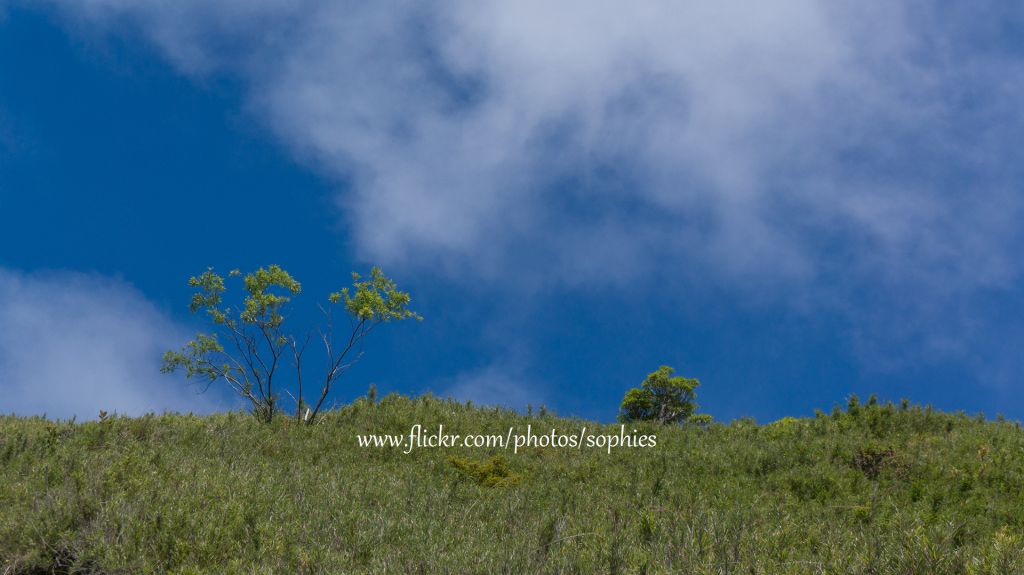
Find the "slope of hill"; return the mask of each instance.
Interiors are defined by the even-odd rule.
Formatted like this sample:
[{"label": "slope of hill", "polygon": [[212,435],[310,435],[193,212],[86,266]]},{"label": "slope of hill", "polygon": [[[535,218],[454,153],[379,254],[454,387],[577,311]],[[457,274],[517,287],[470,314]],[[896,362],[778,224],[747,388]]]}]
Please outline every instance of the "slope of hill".
[{"label": "slope of hill", "polygon": [[496,448],[358,447],[356,434],[408,434],[414,424],[455,434],[539,433],[620,435],[620,427],[541,415],[528,416],[437,399],[389,396],[376,403],[365,398],[330,414],[311,429],[283,419],[267,426],[239,413],[210,416],[165,415],[76,423],[0,416],[0,573],[800,573],[1024,573],[1024,435],[1018,423],[988,421],[914,406],[861,405],[808,419],[786,419],[762,427],[746,421],[697,427],[630,426],[625,433],[656,434],[655,447],[529,447],[517,450]]}]

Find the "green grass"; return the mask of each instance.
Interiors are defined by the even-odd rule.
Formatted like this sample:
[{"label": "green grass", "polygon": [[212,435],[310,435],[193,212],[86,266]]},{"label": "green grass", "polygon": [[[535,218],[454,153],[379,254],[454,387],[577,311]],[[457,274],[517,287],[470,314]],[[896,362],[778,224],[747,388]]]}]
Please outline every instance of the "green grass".
[{"label": "green grass", "polygon": [[474,407],[441,399],[388,396],[376,405],[364,399],[327,415],[322,424],[308,429],[283,419],[267,426],[243,414],[150,416],[77,423],[0,416],[0,573],[673,573],[722,574],[852,573],[903,574],[1024,573],[1024,434],[1017,423],[988,421],[918,408],[875,405],[761,426],[745,421],[706,427],[642,428],[658,435],[657,448],[619,450],[532,448],[520,453],[491,449],[361,449],[355,445],[355,433],[406,433],[414,422],[430,428],[442,423],[454,433],[505,433],[510,426],[575,433],[588,422]]}]

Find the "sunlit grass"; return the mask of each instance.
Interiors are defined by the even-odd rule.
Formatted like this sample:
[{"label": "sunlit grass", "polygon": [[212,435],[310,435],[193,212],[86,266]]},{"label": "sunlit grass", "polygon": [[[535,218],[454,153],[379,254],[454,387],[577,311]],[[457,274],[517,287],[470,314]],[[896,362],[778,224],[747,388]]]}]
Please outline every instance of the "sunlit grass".
[{"label": "sunlit grass", "polygon": [[388,396],[376,405],[365,399],[326,415],[321,425],[305,427],[283,418],[267,426],[244,414],[150,416],[78,423],[0,416],[0,573],[94,572],[99,573],[796,573],[1006,574],[1024,571],[1024,434],[1017,423],[986,421],[912,406],[872,405],[760,426],[748,421],[705,427],[645,427],[659,436],[657,448],[620,450],[531,448],[517,454],[499,449],[359,449],[355,433],[406,433],[415,422],[430,428],[442,423],[454,433],[503,433],[511,426],[571,432],[594,423],[469,406],[441,399]]}]

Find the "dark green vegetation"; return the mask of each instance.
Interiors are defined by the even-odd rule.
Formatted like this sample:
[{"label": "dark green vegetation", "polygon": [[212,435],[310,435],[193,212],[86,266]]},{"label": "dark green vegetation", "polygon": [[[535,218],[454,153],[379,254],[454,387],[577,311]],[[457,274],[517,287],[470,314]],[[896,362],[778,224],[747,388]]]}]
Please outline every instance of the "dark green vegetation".
[{"label": "dark green vegetation", "polygon": [[662,423],[683,423],[689,421],[700,423],[708,423],[712,420],[708,415],[698,415],[694,413],[698,406],[695,402],[696,398],[696,389],[700,384],[698,379],[673,376],[674,368],[663,365],[657,370],[649,374],[639,387],[628,390],[620,406],[619,419],[624,422],[655,421]]},{"label": "dark green vegetation", "polygon": [[700,426],[635,425],[642,431],[659,435],[656,448],[619,450],[531,448],[519,453],[487,448],[416,449],[406,456],[397,448],[357,448],[355,433],[407,433],[414,422],[430,429],[442,422],[451,433],[505,433],[509,426],[574,433],[586,422],[547,416],[526,416],[436,399],[388,396],[376,404],[366,398],[324,416],[315,427],[285,417],[264,425],[250,415],[116,417],[81,424],[12,417],[0,417],[0,573],[749,573],[1007,574],[1024,572],[1024,434],[1018,424],[940,413],[917,407],[852,403],[848,410],[759,426],[748,421]]}]

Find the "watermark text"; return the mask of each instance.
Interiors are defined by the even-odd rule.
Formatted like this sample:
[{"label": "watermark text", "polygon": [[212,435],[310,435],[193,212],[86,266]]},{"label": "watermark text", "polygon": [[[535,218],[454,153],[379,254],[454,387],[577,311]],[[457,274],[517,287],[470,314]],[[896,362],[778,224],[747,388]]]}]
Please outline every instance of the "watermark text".
[{"label": "watermark text", "polygon": [[420,424],[414,424],[407,434],[374,434],[356,435],[358,446],[370,448],[397,448],[407,455],[416,449],[443,448],[494,448],[511,450],[515,453],[528,448],[602,449],[611,454],[613,449],[630,448],[652,448],[657,446],[657,435],[640,433],[636,430],[621,424],[617,433],[609,433],[605,430],[594,432],[585,427],[571,433],[565,433],[555,429],[538,431],[528,424],[524,430],[511,427],[504,433],[455,434],[446,432],[443,424],[429,429]]}]

